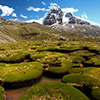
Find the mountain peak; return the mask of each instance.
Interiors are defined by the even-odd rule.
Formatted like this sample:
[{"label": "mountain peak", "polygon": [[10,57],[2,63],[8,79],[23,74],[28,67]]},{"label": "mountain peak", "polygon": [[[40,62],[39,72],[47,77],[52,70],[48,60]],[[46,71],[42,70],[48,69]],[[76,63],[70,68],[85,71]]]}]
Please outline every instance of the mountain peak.
[{"label": "mountain peak", "polygon": [[58,24],[62,24],[63,13],[59,6],[58,5],[54,3],[55,4],[53,4],[49,7],[50,9],[48,13],[46,18],[44,19],[44,23],[42,24],[47,25]]},{"label": "mountain peak", "polygon": [[53,10],[51,9],[57,10],[61,8],[55,3],[54,3],[52,4],[51,4],[50,8],[49,6],[50,10]]},{"label": "mountain peak", "polygon": [[46,25],[60,24],[67,24],[65,23],[70,24],[76,24],[85,25],[83,24],[87,25],[90,25],[90,23],[88,22],[75,17],[76,16],[72,16],[74,15],[70,12],[63,14],[63,12],[59,6],[55,3],[53,4],[51,4],[50,8],[49,6],[50,10],[49,9],[48,13],[45,19],[44,20],[43,24]]},{"label": "mountain peak", "polygon": [[69,17],[67,18],[73,17],[72,13],[69,12],[65,14],[65,17]]}]

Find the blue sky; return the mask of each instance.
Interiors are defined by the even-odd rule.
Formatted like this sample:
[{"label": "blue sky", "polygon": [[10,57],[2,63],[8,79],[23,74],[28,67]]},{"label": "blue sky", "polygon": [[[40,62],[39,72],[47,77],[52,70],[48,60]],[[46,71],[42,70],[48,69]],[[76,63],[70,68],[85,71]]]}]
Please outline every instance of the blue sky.
[{"label": "blue sky", "polygon": [[0,15],[5,18],[8,19],[15,18],[13,19],[17,18],[24,21],[35,19],[36,20],[40,20],[42,18],[49,8],[49,6],[53,3],[55,3],[59,5],[63,11],[68,10],[72,12],[76,17],[79,17],[83,19],[92,21],[96,23],[100,24],[100,0],[0,0]]}]

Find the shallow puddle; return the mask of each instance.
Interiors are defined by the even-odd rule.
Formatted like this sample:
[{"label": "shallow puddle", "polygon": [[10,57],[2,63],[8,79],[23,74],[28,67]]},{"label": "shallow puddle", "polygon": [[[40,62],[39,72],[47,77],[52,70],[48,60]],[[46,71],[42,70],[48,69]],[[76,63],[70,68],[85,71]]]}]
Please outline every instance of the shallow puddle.
[{"label": "shallow puddle", "polygon": [[[18,89],[8,90],[5,91],[6,99],[4,100],[17,100],[22,94],[28,90],[31,86],[27,87],[21,88]],[[40,82],[54,81],[61,82],[61,79],[54,79],[46,77],[43,76]]]}]

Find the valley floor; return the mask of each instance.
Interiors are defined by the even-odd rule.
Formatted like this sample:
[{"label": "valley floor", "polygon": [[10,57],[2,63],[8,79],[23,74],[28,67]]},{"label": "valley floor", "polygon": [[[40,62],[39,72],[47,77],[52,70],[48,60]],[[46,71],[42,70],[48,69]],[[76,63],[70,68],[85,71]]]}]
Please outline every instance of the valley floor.
[{"label": "valley floor", "polygon": [[[45,98],[53,99],[51,98],[55,98],[58,100],[67,100],[68,97],[69,99],[70,100],[78,100],[80,99],[74,99],[78,96],[82,96],[81,100],[85,100],[83,99],[90,100],[88,99],[95,100],[99,100],[100,98],[100,49],[99,42],[90,42],[84,41],[86,42],[80,41],[59,41],[49,42],[44,41],[46,42],[29,42],[21,43],[23,42],[15,43],[8,43],[4,44],[4,43],[0,44],[0,79],[1,89],[0,96],[1,100],[3,100],[3,94],[4,90],[21,88],[24,87],[31,86],[29,90],[24,93],[18,100],[39,100],[34,97],[41,98],[43,98],[43,100],[48,100]],[[61,82],[55,82],[57,81],[50,82],[46,82],[38,83],[41,81],[42,77],[43,76],[57,80],[57,79],[61,79]],[[32,87],[38,89],[35,92],[34,88],[32,91]],[[72,90],[75,91],[75,95],[71,94],[72,92],[73,94]],[[68,90],[67,90],[63,88],[68,88]],[[62,87],[61,91],[59,89]],[[32,85],[34,84],[37,84],[33,86]],[[65,96],[70,95],[67,97]],[[49,85],[47,86],[44,85]]]}]

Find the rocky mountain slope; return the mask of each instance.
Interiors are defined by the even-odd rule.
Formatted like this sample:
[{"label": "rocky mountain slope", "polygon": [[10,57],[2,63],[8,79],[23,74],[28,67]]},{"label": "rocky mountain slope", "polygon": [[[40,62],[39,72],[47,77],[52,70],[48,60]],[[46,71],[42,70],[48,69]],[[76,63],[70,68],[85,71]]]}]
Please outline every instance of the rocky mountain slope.
[{"label": "rocky mountain slope", "polygon": [[63,39],[67,39],[61,35],[63,35],[63,32],[60,32],[58,31],[45,26],[37,23],[23,23],[25,24],[11,25],[0,25],[0,43],[14,42],[18,42],[33,41],[54,41],[59,40],[65,38]]},{"label": "rocky mountain slope", "polygon": [[44,19],[44,23],[43,24],[48,26],[49,27],[50,27],[57,30],[66,32],[75,33],[79,35],[80,34],[82,34],[84,36],[92,36],[97,37],[95,36],[100,36],[100,27],[95,25],[93,25],[87,21],[85,21],[81,19],[77,18],[69,12],[64,14],[63,13],[59,6],[56,4],[54,4],[51,8],[49,12],[48,13],[47,17]]},{"label": "rocky mountain slope", "polygon": [[0,16],[0,25],[16,25],[26,23],[23,21],[18,20],[20,19],[11,19],[7,20],[4,18]]},{"label": "rocky mountain slope", "polygon": [[[96,41],[100,41],[100,27],[94,25],[90,25],[92,24],[88,22],[75,17],[70,12],[65,14],[63,14],[62,10],[60,8],[57,4],[54,4],[49,11],[47,16],[44,20],[44,25],[42,25],[38,23],[35,22],[31,23],[26,23],[17,19],[13,19],[7,20],[3,18],[0,15],[0,43],[17,42],[35,41],[52,41],[61,40],[65,41],[74,40],[83,40],[83,41],[87,40]],[[63,19],[64,18],[66,19]]]},{"label": "rocky mountain slope", "polygon": [[[74,40],[84,40],[82,41],[89,40],[96,40],[96,41],[100,40],[99,37],[95,39],[94,37],[92,38],[84,36],[80,33],[79,35],[76,31],[74,32],[68,32],[63,30],[61,31],[62,28],[60,26],[60,25],[57,26],[56,24],[57,30],[55,29],[50,28],[44,25],[43,25],[36,23],[23,23],[25,24],[11,25],[0,25],[0,43],[18,42],[34,41],[57,41],[61,40],[65,41]],[[59,29],[59,32],[58,29],[58,28],[61,28],[61,29]],[[70,27],[72,27],[71,25]]]}]

